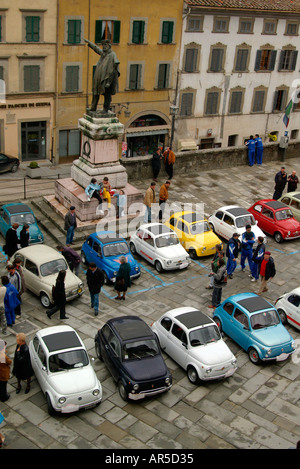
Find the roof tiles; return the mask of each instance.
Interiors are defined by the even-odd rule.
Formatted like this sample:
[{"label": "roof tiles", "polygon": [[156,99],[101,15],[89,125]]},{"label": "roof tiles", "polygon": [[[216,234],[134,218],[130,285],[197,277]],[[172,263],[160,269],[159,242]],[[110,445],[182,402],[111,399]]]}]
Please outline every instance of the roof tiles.
[{"label": "roof tiles", "polygon": [[300,0],[185,0],[187,5],[191,7],[216,8],[222,8],[235,9],[246,10],[267,11],[300,12]]}]

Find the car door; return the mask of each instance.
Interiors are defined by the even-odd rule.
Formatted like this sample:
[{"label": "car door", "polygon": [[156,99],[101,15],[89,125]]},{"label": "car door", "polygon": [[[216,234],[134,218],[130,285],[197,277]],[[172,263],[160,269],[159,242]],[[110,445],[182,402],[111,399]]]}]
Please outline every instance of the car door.
[{"label": "car door", "polygon": [[268,233],[272,235],[273,235],[276,230],[274,213],[273,212],[269,207],[263,207],[261,213],[261,228]]},{"label": "car door", "polygon": [[231,324],[231,338],[245,350],[248,350],[250,339],[250,333],[251,335],[248,318],[245,313],[236,307],[233,314]]},{"label": "car door", "polygon": [[24,273],[26,285],[28,289],[37,295],[39,295],[40,291],[41,291],[42,283],[39,274],[38,268],[36,264],[30,260],[26,258],[24,262]]},{"label": "car door", "polygon": [[94,262],[93,253],[93,242],[94,242],[92,237],[90,237],[91,238],[88,238],[86,243],[85,245],[85,249],[84,251],[86,259],[87,263]]},{"label": "car door", "polygon": [[0,172],[5,172],[10,170],[10,159],[5,155],[1,153],[0,154]]},{"label": "car door", "polygon": [[185,249],[188,249],[189,247],[190,238],[188,225],[181,220],[178,220],[174,230],[176,233],[182,245]]},{"label": "car door", "polygon": [[141,241],[141,247],[140,254],[149,262],[153,264],[154,264],[155,259],[156,255],[155,250],[155,245],[154,238],[152,234],[145,231],[143,235],[143,239]]},{"label": "car door", "polygon": [[42,390],[45,392],[46,388],[46,384],[48,380],[47,357],[45,352],[38,337],[36,335],[33,340],[33,344],[34,352],[31,356],[32,366],[34,370],[36,376]]},{"label": "car door", "polygon": [[91,251],[91,255],[93,259],[94,260],[91,262],[95,262],[98,268],[101,270],[103,269],[103,265],[102,248],[99,242],[95,240],[94,240]]},{"label": "car door", "polygon": [[138,229],[134,237],[134,242],[135,248],[137,252],[137,253],[141,255],[141,253],[140,253],[143,242],[142,242],[144,234],[144,230],[142,229]]},{"label": "car door", "polygon": [[112,329],[111,329],[107,324],[103,326],[101,333],[100,349],[103,360],[115,381],[118,381],[121,364],[121,346],[118,338]]},{"label": "car door", "polygon": [[158,331],[159,335],[159,341],[161,349],[165,351],[167,342],[169,340],[170,332],[172,324],[172,319],[166,316],[162,318],[162,319],[158,321],[157,326]]},{"label": "car door", "polygon": [[222,210],[218,210],[212,218],[213,228],[216,234],[217,234],[221,235],[221,231],[222,227],[224,213]]},{"label": "car door", "polygon": [[299,328],[300,328],[300,296],[296,294],[292,294],[287,297],[287,299],[288,305],[286,309],[287,314],[289,322],[290,322],[295,325]]},{"label": "car door", "polygon": [[188,352],[188,345],[187,336],[185,332],[182,328],[180,324],[175,320],[172,325],[169,335],[168,341],[166,343],[165,351],[172,359],[182,367],[185,368],[187,360]]},{"label": "car door", "polygon": [[297,199],[292,199],[290,205],[290,207],[293,213],[293,215],[299,222],[300,220],[300,201],[296,200]]},{"label": "car door", "polygon": [[225,212],[224,217],[222,223],[222,231],[221,235],[226,239],[230,239],[235,231],[235,227],[234,218],[230,215],[226,213]]}]

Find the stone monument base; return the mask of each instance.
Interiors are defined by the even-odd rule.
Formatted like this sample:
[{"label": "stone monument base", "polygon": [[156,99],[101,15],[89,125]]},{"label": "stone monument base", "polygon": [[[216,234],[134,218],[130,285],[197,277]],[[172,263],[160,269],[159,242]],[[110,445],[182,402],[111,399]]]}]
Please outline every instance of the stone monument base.
[{"label": "stone monument base", "polygon": [[101,183],[104,177],[108,177],[112,188],[118,189],[123,188],[127,185],[128,178],[126,170],[119,162],[112,163],[92,164],[87,163],[86,160],[80,158],[73,161],[73,164],[71,168],[71,175],[75,182],[85,188],[90,184],[92,178],[96,178],[97,182]]}]

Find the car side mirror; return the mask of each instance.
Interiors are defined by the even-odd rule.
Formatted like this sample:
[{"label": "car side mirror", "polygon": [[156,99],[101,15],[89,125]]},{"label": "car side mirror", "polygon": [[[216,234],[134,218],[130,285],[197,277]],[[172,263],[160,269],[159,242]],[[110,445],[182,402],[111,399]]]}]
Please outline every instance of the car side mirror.
[{"label": "car side mirror", "polygon": [[187,344],[183,342],[182,341],[182,345],[187,349]]},{"label": "car side mirror", "polygon": [[47,370],[46,366],[42,366],[42,369],[45,373]]}]

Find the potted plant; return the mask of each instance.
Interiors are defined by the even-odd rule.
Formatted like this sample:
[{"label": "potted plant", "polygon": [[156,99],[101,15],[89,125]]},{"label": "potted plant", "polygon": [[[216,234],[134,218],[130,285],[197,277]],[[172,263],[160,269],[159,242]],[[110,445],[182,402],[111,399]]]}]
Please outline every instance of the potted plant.
[{"label": "potted plant", "polygon": [[33,161],[29,163],[29,164],[26,168],[26,175],[31,178],[41,178],[41,176],[40,167],[37,162]]}]

